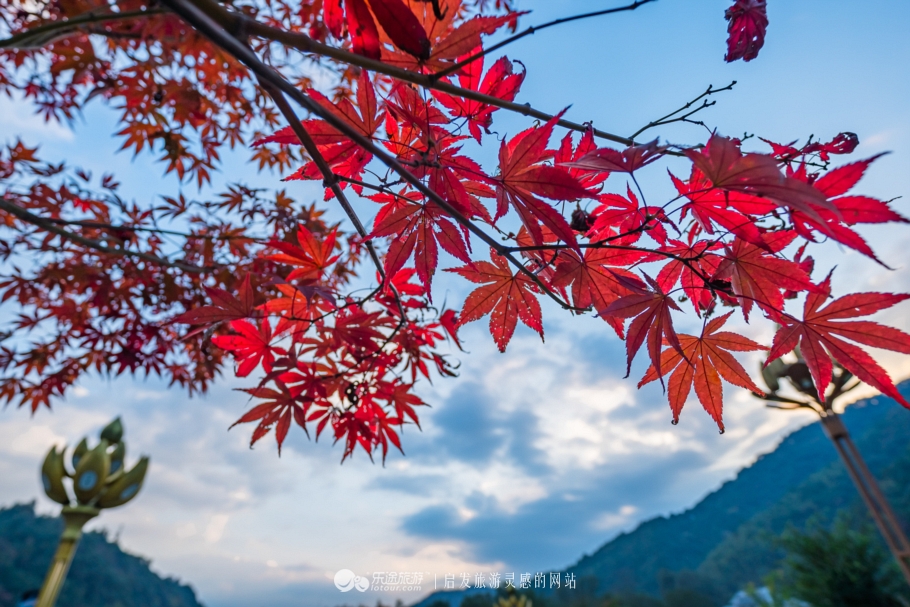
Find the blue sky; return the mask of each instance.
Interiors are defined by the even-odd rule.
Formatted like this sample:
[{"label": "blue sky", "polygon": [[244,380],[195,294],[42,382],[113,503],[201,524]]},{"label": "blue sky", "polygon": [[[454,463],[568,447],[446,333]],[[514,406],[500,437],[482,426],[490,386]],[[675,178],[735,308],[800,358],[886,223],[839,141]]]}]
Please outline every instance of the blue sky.
[{"label": "blue sky", "polygon": [[[640,364],[623,380],[624,348],[600,320],[569,317],[544,302],[546,343],[520,327],[507,354],[498,354],[482,322],[465,327],[461,377],[423,386],[421,395],[434,406],[423,414],[424,430],[404,433],[406,457],[392,456],[384,468],[359,456],[339,467],[340,450],[293,433],[280,460],[269,443],[248,450],[248,428],[226,429],[247,407],[244,396],[231,390],[246,384],[227,377],[207,397],[191,399],[152,380],[89,378],[52,412],[7,409],[0,414],[0,494],[3,504],[37,498],[42,512],[54,507],[38,494],[37,467],[50,444],[75,441],[122,413],[133,455],[149,453],[153,461],[146,489],[129,507],[104,514],[95,525],[117,532],[125,549],[150,557],[157,571],[191,582],[206,605],[325,605],[376,600],[377,595],[341,595],[330,581],[336,570],[422,572],[426,575],[486,571],[539,571],[564,567],[643,519],[688,507],[811,417],[768,411],[745,393],[726,389],[726,433],[721,435],[695,401],[688,403],[679,426],[671,426],[669,411],[658,386],[635,390]],[[777,141],[855,131],[862,142],[853,159],[892,150],[875,164],[861,184],[861,192],[888,199],[910,194],[910,41],[910,4],[891,1],[769,0],[768,42],[755,62],[723,63],[726,0],[662,0],[633,12],[546,30],[512,45],[507,54],[527,65],[528,75],[518,100],[554,112],[571,105],[567,116],[625,135],[714,85],[738,81],[703,118],[727,135],[754,133]],[[49,157],[72,158],[95,171],[114,171],[137,201],[152,201],[152,192],[173,194],[178,187],[150,157],[118,154],[111,114],[97,105],[72,129],[43,125],[24,105],[0,101],[0,134],[42,144]],[[905,250],[910,243],[910,229],[891,226],[862,230],[893,272],[833,244],[818,245],[813,251],[822,272],[836,265],[835,290],[910,290]],[[524,1],[526,25],[618,3],[568,0],[560,2]],[[665,171],[673,163],[650,166],[642,173],[644,191],[658,197],[670,191]],[[277,176],[256,176],[241,156],[226,159],[226,170],[266,185],[277,185]],[[654,133],[674,143],[704,139],[697,126],[678,126]],[[910,375],[908,358],[875,352],[896,379]],[[499,134],[514,134],[529,124],[524,118],[499,114],[495,126]],[[909,330],[907,304],[881,314],[880,320]],[[465,286],[440,275],[435,282],[451,300],[461,300]],[[294,183],[288,191],[305,202],[321,196],[313,184]],[[767,341],[772,327],[761,323],[740,327],[747,335]],[[895,208],[910,216],[910,205],[901,198]],[[759,358],[744,356],[743,363],[755,369]],[[376,206],[359,203],[366,217]]]}]

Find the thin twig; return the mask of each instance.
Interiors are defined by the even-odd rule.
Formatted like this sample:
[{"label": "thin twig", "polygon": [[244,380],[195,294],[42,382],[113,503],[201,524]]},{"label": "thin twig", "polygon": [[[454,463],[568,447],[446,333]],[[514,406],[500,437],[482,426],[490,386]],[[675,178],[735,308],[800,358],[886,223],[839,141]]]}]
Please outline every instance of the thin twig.
[{"label": "thin twig", "polygon": [[100,222],[83,220],[66,220],[58,218],[47,218],[47,221],[60,225],[69,225],[95,229],[126,232],[143,232],[173,236],[177,236],[191,240],[237,240],[260,241],[265,242],[267,238],[259,238],[247,236],[233,235],[216,235],[194,234],[158,228],[154,228],[138,226],[118,225]]},{"label": "thin twig", "polygon": [[84,237],[59,227],[49,220],[35,215],[19,206],[5,199],[0,198],[0,209],[5,211],[28,223],[66,239],[106,254],[137,258],[145,261],[194,273],[207,273],[213,271],[216,267],[203,267],[172,261],[146,253],[124,249],[109,247],[98,241]]},{"label": "thin twig", "polygon": [[657,1],[658,0],[637,0],[630,5],[581,14],[559,19],[537,26],[532,26],[521,32],[512,36],[442,70],[431,75],[432,79],[437,80],[454,73],[476,60],[513,42],[547,28],[558,25],[578,20],[622,12],[635,10],[642,5]]},{"label": "thin twig", "polygon": [[736,85],[737,81],[733,81],[728,85],[721,88],[715,89],[710,84],[707,90],[681,107],[658,119],[649,123],[629,137],[633,140],[644,132],[655,127],[680,121],[687,121],[687,118],[697,112],[712,106],[714,102],[709,103],[705,102],[699,107],[683,116],[674,118],[675,115],[688,109],[694,104],[706,97],[721,92],[731,90]]}]

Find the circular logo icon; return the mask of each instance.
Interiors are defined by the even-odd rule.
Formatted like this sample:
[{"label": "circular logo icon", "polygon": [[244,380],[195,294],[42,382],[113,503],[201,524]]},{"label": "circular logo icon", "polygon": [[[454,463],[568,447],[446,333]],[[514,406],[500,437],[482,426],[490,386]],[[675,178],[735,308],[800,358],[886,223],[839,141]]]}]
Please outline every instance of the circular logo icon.
[{"label": "circular logo icon", "polygon": [[356,589],[361,592],[364,592],[369,589],[370,584],[368,579],[366,577],[356,576],[354,584]]},{"label": "circular logo icon", "polygon": [[355,575],[353,571],[346,569],[342,569],[337,572],[334,577],[334,583],[339,590],[343,592],[347,592],[354,588],[355,583],[358,576]]}]

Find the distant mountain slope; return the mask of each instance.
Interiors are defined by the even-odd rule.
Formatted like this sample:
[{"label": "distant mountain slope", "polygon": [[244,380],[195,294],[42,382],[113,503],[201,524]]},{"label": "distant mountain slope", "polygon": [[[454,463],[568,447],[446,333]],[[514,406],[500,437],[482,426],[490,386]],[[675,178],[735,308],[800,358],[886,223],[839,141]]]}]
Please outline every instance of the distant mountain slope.
[{"label": "distant mountain slope", "polygon": [[[148,560],[123,552],[118,545],[109,541],[102,533],[92,532],[83,537],[57,603],[58,607],[201,607],[191,588],[173,579],[163,579],[150,570]],[[0,607],[14,607],[23,591],[39,588],[56,546],[62,527],[61,519],[35,515],[33,503],[0,509]]]},{"label": "distant mountain slope", "polygon": [[[780,556],[768,538],[776,536],[789,525],[801,527],[814,518],[826,521],[833,520],[838,513],[843,513],[858,524],[873,524],[842,464],[838,460],[821,469],[783,497],[777,504],[755,516],[716,546],[696,570],[712,580],[725,592],[741,588],[769,570]],[[859,426],[853,431],[854,439],[906,530],[910,515],[910,413],[895,403],[872,408],[884,413],[876,424],[861,432]]]},{"label": "distant mountain slope", "polygon": [[[789,525],[801,526],[813,515],[829,520],[838,511],[846,510],[861,518],[864,514],[857,494],[819,424],[814,423],[791,434],[771,453],[762,457],[691,509],[679,514],[648,520],[630,533],[622,534],[570,568],[579,577],[597,578],[598,592],[659,592],[661,572],[695,571],[717,585],[719,593],[728,595],[747,582],[757,580],[774,566],[779,556],[772,545],[771,538],[780,534]],[[848,408],[843,418],[857,445],[894,505],[900,518],[910,514],[910,413],[888,398],[879,397],[858,402]],[[900,385],[902,394],[910,395],[910,381]]]}]

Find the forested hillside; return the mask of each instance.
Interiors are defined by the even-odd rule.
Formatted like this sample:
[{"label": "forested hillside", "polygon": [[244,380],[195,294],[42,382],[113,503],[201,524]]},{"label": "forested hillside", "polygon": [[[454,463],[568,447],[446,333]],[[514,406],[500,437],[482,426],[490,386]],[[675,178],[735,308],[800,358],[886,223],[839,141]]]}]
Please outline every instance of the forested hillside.
[{"label": "forested hillside", "polygon": [[[91,532],[83,537],[57,603],[57,607],[200,607],[192,588],[173,579],[163,579],[150,570],[148,560],[127,553],[101,533]],[[62,528],[62,521],[58,518],[36,516],[33,503],[0,509],[0,607],[13,607],[24,591],[39,588],[58,541]]]},{"label": "forested hillside", "polygon": [[[772,541],[790,525],[802,527],[812,516],[829,522],[838,512],[864,522],[868,520],[859,497],[818,422],[790,434],[778,446],[692,508],[682,513],[647,521],[628,534],[621,535],[569,568],[580,578],[596,579],[598,591],[655,593],[673,582],[713,588],[717,594],[728,596],[748,582],[757,581],[774,567],[781,556]],[[902,519],[910,518],[910,412],[890,399],[881,397],[859,401],[847,408],[843,418],[856,443]],[[899,386],[903,394],[910,394],[910,381]]]}]

